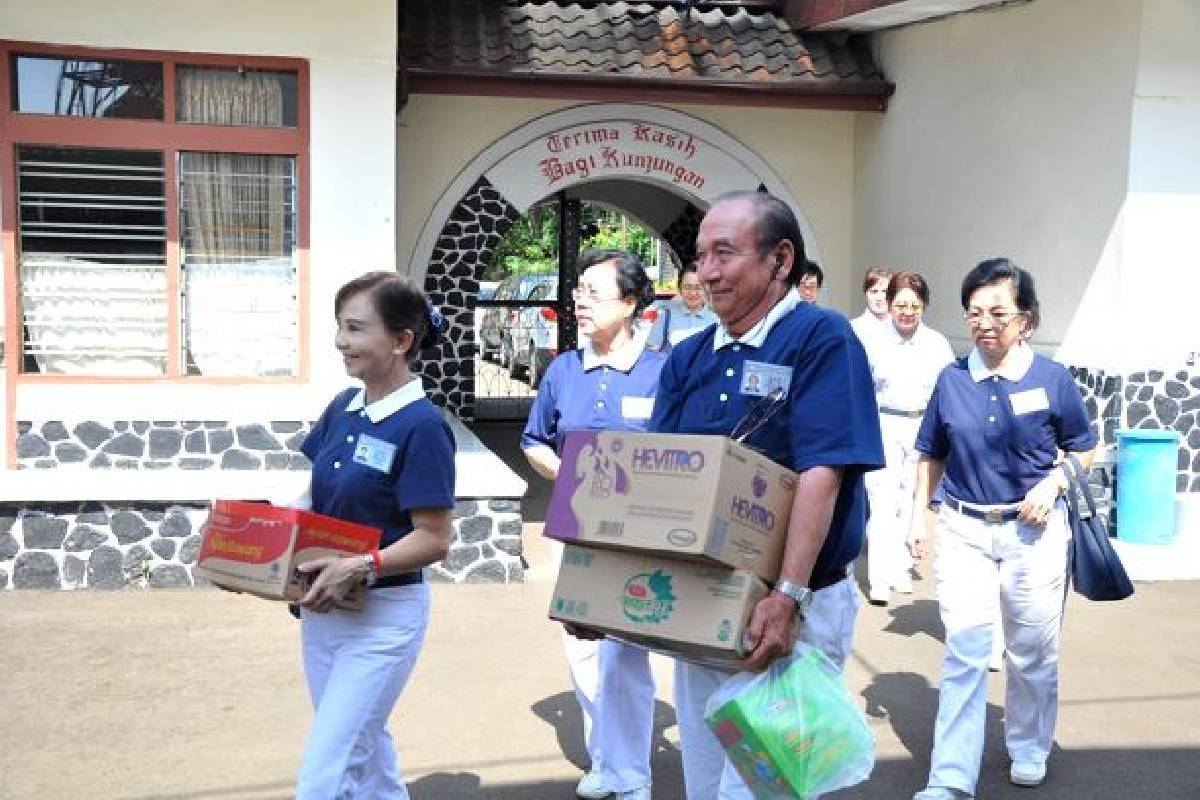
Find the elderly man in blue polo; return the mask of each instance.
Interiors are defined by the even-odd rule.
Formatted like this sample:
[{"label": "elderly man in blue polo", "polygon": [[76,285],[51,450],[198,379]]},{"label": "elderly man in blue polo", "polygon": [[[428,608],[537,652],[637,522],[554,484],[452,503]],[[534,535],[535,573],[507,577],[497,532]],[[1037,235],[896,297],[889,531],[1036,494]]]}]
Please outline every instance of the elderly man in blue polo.
[{"label": "elderly man in blue polo", "polygon": [[[749,191],[724,194],[712,206],[700,226],[697,243],[698,275],[707,288],[719,323],[678,343],[662,369],[650,430],[674,433],[727,435],[773,385],[785,388],[784,406],[746,440],[775,461],[800,473],[779,581],[754,610],[750,625],[753,648],[740,666],[759,671],[802,641],[819,648],[840,668],[849,654],[859,599],[847,570],[862,548],[866,516],[865,472],[883,467],[884,459],[872,380],[865,352],[844,315],[803,301],[793,288],[807,262],[797,218],[787,204],[766,193]],[[703,721],[705,702],[729,673],[676,660],[675,699],[681,735],[686,789],[688,800],[709,800],[753,797]]]}]

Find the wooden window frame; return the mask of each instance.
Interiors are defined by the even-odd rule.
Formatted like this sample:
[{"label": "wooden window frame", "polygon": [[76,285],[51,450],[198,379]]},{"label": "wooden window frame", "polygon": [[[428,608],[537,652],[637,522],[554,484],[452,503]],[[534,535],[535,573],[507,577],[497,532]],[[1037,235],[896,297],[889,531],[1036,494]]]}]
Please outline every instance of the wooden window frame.
[{"label": "wooden window frame", "polygon": [[[300,384],[309,381],[309,248],[310,128],[309,67],[307,60],[292,58],[129,49],[105,49],[64,44],[46,44],[0,40],[0,193],[0,246],[4,253],[5,325],[5,361],[10,417],[17,383],[121,384],[172,383],[203,384]],[[166,204],[166,290],[168,306],[166,372],[159,376],[54,375],[21,371],[24,358],[17,240],[19,228],[15,155],[18,145],[33,145],[155,150],[164,154]],[[187,151],[291,156],[296,159],[297,187],[297,373],[287,376],[214,376],[185,374],[181,360],[181,264],[178,173],[178,154]],[[164,120],[71,117],[16,112],[12,96],[12,57],[16,55],[155,61],[163,65]],[[177,67],[182,66],[211,66],[294,71],[297,75],[297,125],[293,129],[211,125],[177,122]]]}]

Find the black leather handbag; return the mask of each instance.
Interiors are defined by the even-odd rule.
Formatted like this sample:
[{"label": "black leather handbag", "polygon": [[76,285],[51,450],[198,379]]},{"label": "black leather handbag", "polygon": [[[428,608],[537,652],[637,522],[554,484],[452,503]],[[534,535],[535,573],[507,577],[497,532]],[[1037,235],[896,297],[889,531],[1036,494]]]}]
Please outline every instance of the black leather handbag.
[{"label": "black leather handbag", "polygon": [[[1068,454],[1061,466],[1068,479],[1068,488],[1065,495],[1068,519],[1072,535],[1069,563],[1071,582],[1076,592],[1092,601],[1113,601],[1125,599],[1134,593],[1134,587],[1113,547],[1104,521],[1097,513],[1095,503],[1082,466],[1074,455]],[[1085,507],[1080,506],[1080,497],[1084,499]]]}]

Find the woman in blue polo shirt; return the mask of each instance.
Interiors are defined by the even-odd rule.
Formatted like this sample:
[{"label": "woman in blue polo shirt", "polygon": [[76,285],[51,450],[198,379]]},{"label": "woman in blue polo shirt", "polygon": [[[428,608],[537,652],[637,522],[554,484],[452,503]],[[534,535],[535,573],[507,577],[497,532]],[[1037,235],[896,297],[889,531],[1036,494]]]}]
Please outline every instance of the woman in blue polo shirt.
[{"label": "woman in blue polo shirt", "polygon": [[[535,471],[551,481],[557,477],[565,432],[572,430],[645,430],[652,410],[658,379],[666,354],[647,348],[647,330],[633,328],[639,313],[654,300],[654,287],[637,258],[618,250],[591,250],[580,255],[580,286],[572,292],[580,336],[586,340],[582,348],[559,355],[549,366],[539,388],[520,444]],[[618,800],[650,800],[650,758],[655,690],[647,651],[611,640],[593,641],[569,635],[564,637],[571,677],[584,719],[585,739],[592,764],[575,789],[579,797],[596,799],[615,794]]]},{"label": "woman in blue polo shirt", "polygon": [[925,509],[940,482],[944,496],[939,511],[915,516],[908,542],[914,558],[921,558],[936,526],[936,586],[946,645],[928,787],[915,795],[913,800],[955,800],[974,795],[984,745],[987,669],[997,611],[1003,622],[1006,673],[1005,732],[1012,784],[1037,787],[1044,779],[1057,715],[1058,656],[1070,532],[1061,498],[1067,482],[1058,465],[1061,452],[1074,452],[1087,466],[1097,442],[1078,389],[1066,368],[1032,351],[1027,341],[1039,322],[1039,307],[1031,275],[1004,258],[979,263],[964,279],[960,298],[975,346],[971,354],[941,371],[915,444],[920,453],[915,501]]},{"label": "woman in blue polo shirt", "polygon": [[[445,557],[449,546],[455,482],[455,442],[442,414],[425,396],[420,378],[409,370],[419,350],[435,345],[445,323],[418,288],[391,272],[371,272],[346,284],[336,294],[337,345],[349,376],[362,380],[363,388],[348,388],[334,398],[301,446],[312,463],[311,508],[319,513],[382,529],[380,549],[366,556],[318,559],[300,568],[314,574],[311,590],[301,599],[305,674],[316,713],[297,780],[296,798],[326,800],[336,797],[408,798],[386,724],[421,650],[430,612],[430,594],[421,569]],[[364,608],[357,611],[336,610],[336,605],[352,587],[365,581],[370,588]]]}]

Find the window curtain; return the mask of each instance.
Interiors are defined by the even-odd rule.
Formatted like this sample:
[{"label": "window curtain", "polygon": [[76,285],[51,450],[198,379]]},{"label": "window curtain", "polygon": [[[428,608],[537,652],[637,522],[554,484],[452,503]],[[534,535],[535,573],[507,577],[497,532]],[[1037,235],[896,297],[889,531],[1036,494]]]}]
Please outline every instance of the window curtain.
[{"label": "window curtain", "polygon": [[220,125],[241,125],[265,127],[277,127],[283,124],[283,90],[279,75],[268,72],[190,67],[179,67],[179,118],[181,122]]},{"label": "window curtain", "polygon": [[185,309],[184,330],[188,372],[210,375],[248,376],[295,374],[298,333],[295,252],[294,157],[211,153],[183,153],[180,167]]}]

